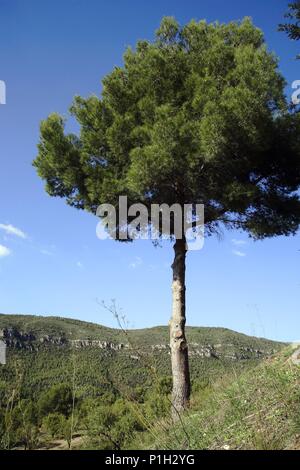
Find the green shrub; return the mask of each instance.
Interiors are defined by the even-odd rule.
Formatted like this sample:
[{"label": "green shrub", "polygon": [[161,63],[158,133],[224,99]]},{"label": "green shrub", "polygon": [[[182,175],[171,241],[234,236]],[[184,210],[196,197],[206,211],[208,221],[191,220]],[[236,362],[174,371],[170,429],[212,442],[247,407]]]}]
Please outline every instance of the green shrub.
[{"label": "green shrub", "polygon": [[43,420],[43,427],[49,435],[53,438],[60,438],[64,437],[66,418],[63,414],[59,413],[49,413]]},{"label": "green shrub", "polygon": [[42,418],[50,413],[59,413],[65,416],[69,416],[72,410],[73,400],[73,396],[71,388],[65,384],[60,384],[52,387],[47,391],[42,394],[38,402],[38,406],[40,415]]}]

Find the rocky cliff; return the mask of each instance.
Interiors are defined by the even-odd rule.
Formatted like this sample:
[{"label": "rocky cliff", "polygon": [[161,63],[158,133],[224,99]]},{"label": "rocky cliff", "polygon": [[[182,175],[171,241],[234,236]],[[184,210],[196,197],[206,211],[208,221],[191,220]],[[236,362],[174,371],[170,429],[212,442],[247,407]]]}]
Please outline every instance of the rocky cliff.
[{"label": "rocky cliff", "polygon": [[[167,343],[149,344],[148,343],[136,345],[132,342],[114,342],[110,340],[104,340],[88,338],[80,338],[72,339],[68,337],[65,332],[53,334],[31,331],[23,331],[14,326],[10,326],[0,329],[0,338],[6,343],[7,347],[20,350],[38,351],[45,348],[55,347],[58,348],[73,348],[77,350],[91,348],[120,353],[128,351],[141,350],[145,353],[158,353],[170,354],[169,346]],[[252,345],[252,338],[249,337],[249,344],[240,344],[227,342],[212,344],[208,343],[192,342],[189,343],[189,355],[192,357],[222,359],[228,359],[234,361],[238,360],[257,359],[268,357],[276,352],[280,349],[280,344],[271,342],[266,340],[260,340],[261,344],[259,348]]]}]

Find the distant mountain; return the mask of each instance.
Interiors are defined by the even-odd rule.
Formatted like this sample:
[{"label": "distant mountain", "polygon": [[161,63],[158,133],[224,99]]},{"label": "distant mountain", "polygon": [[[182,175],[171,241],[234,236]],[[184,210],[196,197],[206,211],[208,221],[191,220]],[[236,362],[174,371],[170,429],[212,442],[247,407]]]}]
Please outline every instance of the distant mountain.
[{"label": "distant mountain", "polygon": [[[0,338],[7,344],[7,365],[0,367],[0,380],[11,381],[17,369],[22,370],[22,388],[24,396],[31,396],[56,383],[68,382],[75,368],[77,384],[82,395],[97,395],[97,390],[109,382],[110,386],[120,387],[133,386],[150,381],[151,372],[161,375],[170,375],[170,364],[168,340],[169,333],[167,326],[159,326],[154,328],[124,331],[82,321],[56,317],[50,317],[0,314]],[[279,351],[285,344],[260,338],[252,337],[223,328],[187,327],[192,378],[204,381],[213,380],[231,369],[242,370]]]}]

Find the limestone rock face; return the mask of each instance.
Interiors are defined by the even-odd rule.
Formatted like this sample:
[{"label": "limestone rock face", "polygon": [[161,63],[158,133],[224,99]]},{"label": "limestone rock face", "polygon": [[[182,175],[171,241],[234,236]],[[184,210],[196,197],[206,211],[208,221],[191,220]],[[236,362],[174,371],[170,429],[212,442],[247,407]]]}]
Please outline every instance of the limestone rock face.
[{"label": "limestone rock face", "polygon": [[66,338],[63,336],[58,336],[44,335],[38,336],[32,333],[28,332],[24,332],[13,327],[9,327],[2,330],[2,337],[8,347],[19,349],[38,350],[40,345],[47,345],[64,346],[66,343]]},{"label": "limestone rock face", "polygon": [[94,340],[86,339],[79,339],[75,340],[68,341],[74,348],[79,349],[89,347],[94,347],[107,350],[106,349],[110,350],[119,351],[123,349],[127,346],[122,343],[117,344],[107,341]]},{"label": "limestone rock face", "polygon": [[[86,337],[88,338],[70,339],[73,333],[68,334],[64,333],[60,334],[48,334],[37,332],[23,331],[15,327],[7,327],[0,329],[0,339],[5,342],[8,347],[21,350],[38,351],[44,348],[56,347],[61,348],[73,348],[78,350],[88,348],[94,348],[105,351],[109,354],[116,353],[130,354],[134,348],[128,343],[115,342],[108,340],[102,340]],[[232,361],[258,359],[271,356],[277,350],[271,348],[259,349],[249,346],[239,346],[230,342],[212,344],[212,343],[201,344],[197,342],[190,342],[188,348],[188,353],[190,357],[215,360],[224,359]],[[143,352],[150,354],[155,354],[170,355],[170,346],[166,343],[144,345]],[[134,360],[139,358],[134,356]]]}]

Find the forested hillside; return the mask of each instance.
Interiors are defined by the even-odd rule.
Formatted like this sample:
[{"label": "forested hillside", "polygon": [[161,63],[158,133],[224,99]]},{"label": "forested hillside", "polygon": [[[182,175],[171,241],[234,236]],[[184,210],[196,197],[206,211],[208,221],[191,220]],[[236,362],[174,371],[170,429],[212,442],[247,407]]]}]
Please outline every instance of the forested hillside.
[{"label": "forested hillside", "polygon": [[[53,445],[53,439],[59,439],[74,446],[76,442],[94,448],[126,448],[139,435],[147,434],[153,423],[168,417],[170,410],[171,373],[167,326],[140,330],[111,329],[100,325],[62,318],[15,315],[0,315],[0,336],[7,346],[7,364],[0,367],[1,441],[2,448],[14,448],[22,446],[34,448]],[[279,351],[284,344],[248,336],[221,328],[205,328],[189,327],[187,331],[190,347],[189,351],[193,381],[194,394],[208,390],[215,383],[235,377]]]}]

